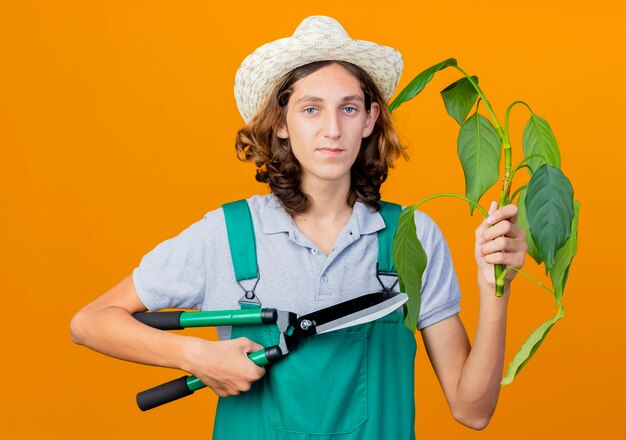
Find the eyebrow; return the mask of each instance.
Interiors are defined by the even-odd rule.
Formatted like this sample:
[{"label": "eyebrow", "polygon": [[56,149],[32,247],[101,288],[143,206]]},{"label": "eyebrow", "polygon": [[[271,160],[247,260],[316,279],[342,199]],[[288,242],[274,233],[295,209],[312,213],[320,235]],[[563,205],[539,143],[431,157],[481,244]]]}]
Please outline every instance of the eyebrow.
[{"label": "eyebrow", "polygon": [[[322,102],[323,100],[322,98],[309,95],[306,95],[295,101],[296,104],[307,101],[312,102]],[[363,103],[365,101],[364,100],[361,96],[357,95],[350,95],[342,98],[341,101],[343,103],[349,102],[353,102],[355,101]]]}]

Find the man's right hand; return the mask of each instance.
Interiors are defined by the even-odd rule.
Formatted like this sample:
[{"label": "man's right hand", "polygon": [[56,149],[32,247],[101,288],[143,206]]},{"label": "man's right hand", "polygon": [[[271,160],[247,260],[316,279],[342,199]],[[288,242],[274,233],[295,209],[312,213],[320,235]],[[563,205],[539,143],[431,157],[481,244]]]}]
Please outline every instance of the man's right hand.
[{"label": "man's right hand", "polygon": [[70,327],[72,340],[107,355],[139,363],[181,369],[194,375],[219,395],[223,397],[239,394],[250,389],[251,384],[264,376],[265,369],[256,365],[246,354],[262,349],[262,346],[244,338],[222,341],[209,341],[199,338],[160,330],[144,325],[132,317],[133,313],[147,311],[136,291],[131,273],[118,284],[84,307],[73,317]]},{"label": "man's right hand", "polygon": [[185,364],[182,369],[194,375],[204,384],[212,389],[221,397],[233,396],[249,390],[253,382],[257,381],[265,375],[265,368],[257,366],[253,361],[248,358],[247,354],[263,349],[264,347],[244,337],[220,341],[208,341],[200,338],[190,337],[185,342]]}]

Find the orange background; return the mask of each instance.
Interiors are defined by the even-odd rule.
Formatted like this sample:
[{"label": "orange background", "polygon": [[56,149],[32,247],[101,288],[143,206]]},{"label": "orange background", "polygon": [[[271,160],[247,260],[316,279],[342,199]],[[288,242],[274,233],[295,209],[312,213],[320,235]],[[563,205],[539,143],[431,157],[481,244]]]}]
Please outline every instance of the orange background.
[{"label": "orange background", "polygon": [[[581,203],[579,252],[574,261],[564,299],[566,315],[513,384],[502,388],[496,415],[484,432],[472,431],[453,421],[419,336],[416,369],[416,430],[419,438],[616,438],[621,430],[625,380],[624,284],[621,231],[624,197],[619,179],[624,161],[624,51],[626,10],[620,2],[596,1],[584,8],[577,2],[529,2],[315,2],[315,7],[293,2],[161,2],[5,1],[0,4],[0,191],[0,292],[5,318],[2,332],[4,397],[0,401],[0,438],[169,438],[173,435],[209,438],[217,396],[209,391],[143,414],[134,405],[135,392],[177,376],[180,372],[126,363],[71,344],[68,321],[79,308],[129,274],[145,253],[225,202],[266,191],[253,178],[254,168],[235,159],[233,137],[242,123],[233,98],[233,78],[241,60],[260,44],[290,35],[305,15],[324,14],[338,18],[352,37],[390,45],[404,53],[405,67],[401,88],[423,69],[452,55],[467,72],[477,75],[501,122],[507,105],[520,98],[550,122],[560,145],[563,166]],[[445,112],[438,92],[461,75],[449,68],[437,75],[422,95],[395,112],[402,138],[410,147],[411,161],[399,164],[384,187],[384,198],[407,204],[437,192],[464,192],[462,172],[456,156],[457,125]],[[481,218],[469,216],[466,203],[440,199],[421,206],[440,225],[450,245],[463,292],[461,317],[472,340],[478,318],[472,233]],[[507,338],[506,365],[532,330],[555,314],[550,296],[523,277],[517,277],[511,299]],[[511,118],[515,164],[521,157],[521,133],[528,114],[516,106]],[[545,282],[542,271],[529,257],[526,269]],[[211,329],[199,333],[216,338]]]}]

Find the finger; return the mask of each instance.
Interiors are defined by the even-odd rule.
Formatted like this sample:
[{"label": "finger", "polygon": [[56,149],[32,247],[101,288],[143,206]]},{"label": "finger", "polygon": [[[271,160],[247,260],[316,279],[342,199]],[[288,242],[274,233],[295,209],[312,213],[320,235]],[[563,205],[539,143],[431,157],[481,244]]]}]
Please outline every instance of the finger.
[{"label": "finger", "polygon": [[261,379],[265,374],[266,373],[266,369],[263,367],[259,367],[255,365],[255,369],[254,371],[255,373],[253,377],[252,376],[252,381],[256,381]]},{"label": "finger", "polygon": [[238,345],[238,346],[243,352],[247,353],[257,351],[265,347],[247,338],[243,337],[239,337],[234,340]]},{"label": "finger", "polygon": [[[236,339],[242,344],[241,346],[242,354],[249,359],[248,354],[255,352],[260,351],[265,349],[265,347],[245,337],[241,337]],[[265,368],[258,365],[251,360],[250,360],[252,364],[253,374],[249,380],[257,380],[261,378],[265,373]]]},{"label": "finger", "polygon": [[260,379],[265,375],[266,371],[264,367],[258,365],[248,358],[250,364],[246,364],[246,373],[244,379],[248,382],[254,382]]},{"label": "finger", "polygon": [[516,239],[523,240],[525,236],[524,231],[516,225],[511,223],[507,220],[504,220],[483,231],[481,237],[484,243],[495,239],[500,236],[505,236]]},{"label": "finger", "polygon": [[511,253],[522,252],[526,253],[527,245],[524,241],[503,237],[497,237],[496,239],[485,244],[480,247],[480,255],[484,256],[495,253],[502,252]]},{"label": "finger", "polygon": [[525,260],[525,256],[520,252],[511,253],[501,252],[497,252],[488,255],[484,257],[484,261],[489,264],[500,264],[509,267],[521,268],[523,265]]},{"label": "finger", "polygon": [[517,223],[518,209],[516,205],[510,204],[497,209],[492,214],[491,212],[487,220],[489,224],[493,225],[503,220],[508,219],[512,223]]},{"label": "finger", "polygon": [[264,346],[254,342],[252,342],[252,344],[250,346],[250,350],[253,351],[257,351],[265,348],[264,347]]}]

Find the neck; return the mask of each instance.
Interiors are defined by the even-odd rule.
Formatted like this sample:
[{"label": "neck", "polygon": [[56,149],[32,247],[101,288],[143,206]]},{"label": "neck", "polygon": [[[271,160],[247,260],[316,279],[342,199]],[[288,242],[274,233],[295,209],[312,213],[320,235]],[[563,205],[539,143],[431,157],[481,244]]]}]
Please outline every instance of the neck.
[{"label": "neck", "polygon": [[348,205],[347,200],[350,187],[350,178],[339,181],[327,181],[308,179],[302,181],[302,191],[310,197],[311,201],[311,205],[309,209],[301,215],[315,222],[321,222],[323,223],[340,221],[349,217],[353,209]]}]

